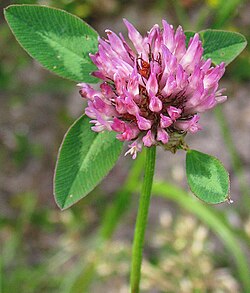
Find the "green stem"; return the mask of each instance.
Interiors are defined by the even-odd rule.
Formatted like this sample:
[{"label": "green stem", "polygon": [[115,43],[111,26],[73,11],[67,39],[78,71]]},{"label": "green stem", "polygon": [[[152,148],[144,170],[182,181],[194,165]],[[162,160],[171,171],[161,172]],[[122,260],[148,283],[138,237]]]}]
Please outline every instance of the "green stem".
[{"label": "green stem", "polygon": [[118,226],[120,224],[121,220],[124,215],[129,209],[134,191],[137,187],[144,167],[145,157],[145,148],[133,163],[128,176],[124,184],[118,192],[114,200],[111,205],[107,209],[101,222],[101,226],[98,230],[93,242],[89,245],[94,252],[95,250],[95,257],[91,258],[85,265],[82,269],[82,263],[85,262],[86,257],[85,253],[83,259],[79,261],[80,266],[77,266],[68,278],[66,278],[61,287],[59,292],[66,293],[72,292],[76,293],[85,292],[89,292],[89,288],[96,275],[96,268],[99,262],[102,257],[103,253],[109,244],[109,242]]},{"label": "green stem", "polygon": [[138,293],[139,289],[141,273],[141,267],[144,242],[146,228],[150,201],[153,179],[154,175],[156,152],[156,148],[154,145],[153,147],[147,148],[146,157],[144,178],[142,186],[141,194],[136,223],[134,235],[134,239],[132,253],[132,259],[130,280],[131,288],[131,293]]}]

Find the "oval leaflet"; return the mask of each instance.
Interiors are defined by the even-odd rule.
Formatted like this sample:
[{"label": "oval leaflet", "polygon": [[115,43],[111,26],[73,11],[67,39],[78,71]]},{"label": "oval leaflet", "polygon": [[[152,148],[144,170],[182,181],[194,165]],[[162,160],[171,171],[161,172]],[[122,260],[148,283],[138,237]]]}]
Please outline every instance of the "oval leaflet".
[{"label": "oval leaflet", "polygon": [[186,157],[186,168],[187,180],[190,188],[193,193],[200,199],[208,203],[213,204],[217,204],[223,202],[227,200],[230,201],[229,194],[229,175],[228,173],[222,164],[218,159],[214,157],[200,152],[195,150],[188,150]]}]

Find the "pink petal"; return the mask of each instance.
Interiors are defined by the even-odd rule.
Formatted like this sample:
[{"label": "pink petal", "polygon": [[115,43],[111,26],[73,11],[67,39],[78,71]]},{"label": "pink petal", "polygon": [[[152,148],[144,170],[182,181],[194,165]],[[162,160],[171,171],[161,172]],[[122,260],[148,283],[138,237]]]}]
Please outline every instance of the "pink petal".
[{"label": "pink petal", "polygon": [[169,136],[167,132],[163,129],[162,128],[158,128],[157,133],[157,140],[162,142],[163,144],[167,144],[168,140],[169,140]]},{"label": "pink petal", "polygon": [[153,135],[152,134],[151,130],[150,129],[145,136],[144,136],[142,140],[144,144],[146,147],[150,147],[155,144],[155,140]]},{"label": "pink petal", "polygon": [[152,122],[149,120],[143,117],[138,114],[136,114],[137,124],[140,130],[149,130],[151,127],[152,126]]}]

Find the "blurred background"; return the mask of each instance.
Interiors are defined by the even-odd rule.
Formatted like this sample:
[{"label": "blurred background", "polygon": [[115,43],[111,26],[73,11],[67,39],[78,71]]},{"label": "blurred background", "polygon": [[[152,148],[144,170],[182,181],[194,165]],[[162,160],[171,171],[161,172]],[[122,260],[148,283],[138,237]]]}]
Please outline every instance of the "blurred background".
[{"label": "blurred background", "polygon": [[[85,106],[74,83],[57,77],[45,70],[27,55],[15,40],[3,17],[3,8],[10,4],[45,4],[66,10],[81,17],[90,24],[103,36],[106,28],[126,34],[122,19],[127,17],[143,34],[163,18],[176,27],[180,24],[187,30],[198,31],[209,27],[242,32],[250,42],[250,1],[234,0],[146,0],[106,0],[2,1],[0,3],[0,102],[0,214],[1,270],[0,293],[7,293],[55,293],[106,293],[125,293],[129,291],[129,264],[138,197],[135,191],[143,169],[143,154],[134,162],[128,157],[121,157],[117,165],[105,179],[90,195],[68,210],[61,212],[55,204],[53,196],[53,174],[57,152],[65,132],[72,122],[83,113]],[[230,172],[231,180],[231,197],[235,203],[209,206],[200,202],[190,194],[186,184],[184,151],[173,155],[158,148],[154,193],[151,206],[145,248],[145,257],[142,274],[142,292],[148,293],[179,292],[187,293],[210,292],[250,293],[250,213],[250,194],[249,190],[250,174],[249,140],[250,118],[250,51],[248,47],[227,69],[220,87],[227,87],[228,101],[220,108],[202,115],[201,122],[204,130],[193,136],[189,134],[188,143],[190,147],[218,157]]]}]

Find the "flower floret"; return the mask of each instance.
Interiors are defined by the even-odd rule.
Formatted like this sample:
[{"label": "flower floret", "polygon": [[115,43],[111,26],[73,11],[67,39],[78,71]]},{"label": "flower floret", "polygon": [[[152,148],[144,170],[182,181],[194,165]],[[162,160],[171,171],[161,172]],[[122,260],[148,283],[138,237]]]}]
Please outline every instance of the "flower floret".
[{"label": "flower floret", "polygon": [[225,71],[225,63],[213,67],[211,59],[204,60],[202,56],[203,52],[202,43],[197,33],[191,38],[187,47],[185,34],[180,26],[176,30],[163,19],[163,29],[156,25],[143,37],[132,24],[124,20],[128,33],[130,45],[121,34],[117,35],[110,30],[106,30],[107,39],[99,39],[98,52],[90,56],[93,62],[99,69],[92,74],[103,81],[100,86],[100,90],[96,90],[89,85],[84,83],[79,84],[81,96],[88,100],[88,106],[85,111],[94,125],[91,129],[98,132],[105,130],[117,132],[117,138],[122,141],[131,141],[129,152],[134,159],[143,146],[161,145],[168,149],[169,145],[173,146],[172,139],[178,137],[183,141],[183,137],[188,133],[195,133],[201,129],[199,122],[200,116],[197,114],[211,109],[217,104],[225,101],[227,97],[223,95],[224,89],[218,90],[218,83]]}]

